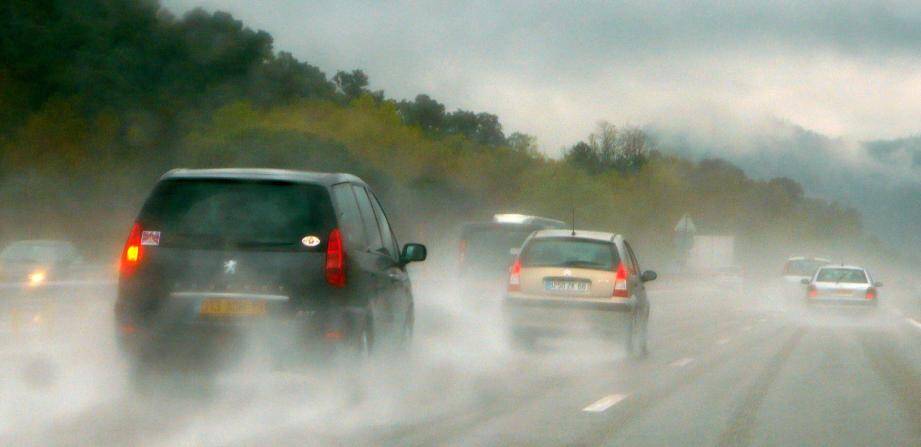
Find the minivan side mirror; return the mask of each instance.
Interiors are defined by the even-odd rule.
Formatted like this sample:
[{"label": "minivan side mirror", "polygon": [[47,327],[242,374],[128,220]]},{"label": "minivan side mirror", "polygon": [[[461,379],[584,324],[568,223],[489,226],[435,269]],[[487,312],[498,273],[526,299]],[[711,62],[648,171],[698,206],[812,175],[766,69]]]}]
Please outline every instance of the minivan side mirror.
[{"label": "minivan side mirror", "polygon": [[883,287],[883,283],[878,281],[878,282],[873,283],[874,287],[878,288]]},{"label": "minivan side mirror", "polygon": [[509,255],[517,257],[520,253],[520,248],[518,247],[514,247],[509,250]]},{"label": "minivan side mirror", "polygon": [[802,279],[801,280],[801,284],[805,285],[809,285],[811,281],[809,278],[804,278]]},{"label": "minivan side mirror", "polygon": [[656,279],[657,279],[657,274],[656,272],[651,270],[646,270],[648,271],[643,271],[640,276],[641,281],[646,282],[652,281]]},{"label": "minivan side mirror", "polygon": [[427,249],[424,245],[416,243],[408,243],[404,245],[400,260],[402,264],[407,264],[413,262],[418,262],[426,260],[427,256]]}]

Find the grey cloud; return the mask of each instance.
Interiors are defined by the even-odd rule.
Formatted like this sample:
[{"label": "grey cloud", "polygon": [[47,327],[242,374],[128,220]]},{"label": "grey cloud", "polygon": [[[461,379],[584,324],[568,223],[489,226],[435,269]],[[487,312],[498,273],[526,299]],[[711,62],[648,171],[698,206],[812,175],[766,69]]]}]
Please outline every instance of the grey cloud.
[{"label": "grey cloud", "polygon": [[[641,1],[628,2],[434,1],[322,1],[166,0],[164,5],[179,12],[195,6],[228,10],[255,27],[266,29],[276,37],[276,48],[288,50],[328,71],[361,67],[371,75],[372,85],[402,99],[425,91],[450,106],[498,112],[508,127],[536,134],[551,150],[583,136],[597,119],[642,123],[673,118],[666,112],[691,105],[722,107],[734,113],[764,113],[828,133],[870,138],[874,136],[893,137],[911,131],[908,116],[921,112],[919,103],[897,104],[904,90],[918,90],[913,79],[921,53],[921,4],[914,2],[823,2],[705,1],[683,2]],[[869,120],[888,108],[894,102],[889,120]]]},{"label": "grey cloud", "polygon": [[[891,211],[893,191],[917,194],[918,171],[905,162],[908,150],[895,150],[886,158],[871,159],[861,140],[886,139],[918,134],[921,109],[921,3],[914,1],[766,1],[760,0],[667,2],[651,0],[614,2],[452,1],[244,0],[164,0],[167,7],[179,13],[194,6],[230,11],[251,26],[272,32],[277,46],[328,71],[362,68],[371,76],[372,87],[400,99],[426,92],[449,107],[497,112],[506,129],[535,134],[549,154],[584,137],[599,119],[658,128],[661,135],[681,135],[698,144],[673,145],[692,154],[704,147],[713,155],[729,157],[757,176],[790,175],[807,184],[809,192],[854,203],[880,204],[863,210],[889,234],[918,228],[903,224],[917,217]],[[839,183],[823,166],[839,166],[854,181]],[[898,185],[880,185],[880,179],[898,179]]]}]

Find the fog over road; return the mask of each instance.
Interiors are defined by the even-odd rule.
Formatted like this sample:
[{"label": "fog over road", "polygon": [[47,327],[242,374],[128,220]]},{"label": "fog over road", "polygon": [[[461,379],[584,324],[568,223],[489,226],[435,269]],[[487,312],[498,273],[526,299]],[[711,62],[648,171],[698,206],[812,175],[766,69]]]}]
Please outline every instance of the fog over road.
[{"label": "fog over road", "polygon": [[417,285],[417,329],[412,356],[388,363],[378,360],[352,373],[329,371],[278,371],[262,366],[257,356],[229,369],[207,387],[179,372],[160,392],[138,395],[129,384],[127,367],[115,352],[112,323],[113,285],[101,283],[59,285],[49,297],[4,298],[0,333],[0,444],[7,445],[474,445],[921,445],[921,314],[916,294],[887,286],[879,309],[817,309],[809,311],[785,305],[773,287],[746,287],[743,294],[726,294],[710,286],[664,278],[651,285],[650,356],[642,360],[627,359],[620,350],[586,340],[550,340],[527,352],[507,347],[498,317],[489,309],[470,310],[443,294],[451,285],[420,281]]}]

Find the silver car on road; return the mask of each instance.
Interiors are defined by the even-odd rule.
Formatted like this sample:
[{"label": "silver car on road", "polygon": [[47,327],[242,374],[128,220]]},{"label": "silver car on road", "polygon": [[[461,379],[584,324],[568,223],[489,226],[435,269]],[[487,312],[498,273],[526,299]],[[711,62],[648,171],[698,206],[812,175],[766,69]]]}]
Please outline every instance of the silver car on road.
[{"label": "silver car on road", "polygon": [[806,304],[852,304],[877,306],[879,299],[878,289],[883,286],[881,282],[875,282],[869,272],[864,267],[843,265],[835,265],[820,267],[811,279],[803,279],[803,284],[807,285],[806,294]]}]

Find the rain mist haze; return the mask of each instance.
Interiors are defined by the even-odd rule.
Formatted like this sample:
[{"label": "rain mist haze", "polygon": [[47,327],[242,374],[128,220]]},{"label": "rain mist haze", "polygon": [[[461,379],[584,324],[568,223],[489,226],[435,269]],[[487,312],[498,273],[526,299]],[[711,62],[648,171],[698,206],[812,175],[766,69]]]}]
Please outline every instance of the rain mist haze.
[{"label": "rain mist haze", "polygon": [[[83,255],[73,276],[39,287],[22,277],[0,280],[0,444],[282,444],[300,441],[353,445],[597,445],[616,438],[628,444],[746,445],[761,439],[794,445],[822,434],[857,443],[882,439],[908,445],[921,434],[916,339],[921,317],[916,274],[921,225],[921,6],[911,2],[604,2],[447,2],[111,0],[41,3],[13,0],[0,7],[0,248],[23,239],[69,239]],[[185,369],[169,370],[156,392],[134,389],[134,365],[119,353],[113,313],[120,255],[138,211],[161,175],[174,168],[268,168],[351,173],[365,180],[379,199],[400,241],[426,244],[428,260],[408,265],[416,309],[411,350],[405,357],[378,357],[347,371],[273,368],[258,341],[273,331],[245,333],[246,355],[235,365],[205,379]],[[659,271],[650,284],[650,357],[633,359],[621,340],[549,340],[518,349],[501,307],[510,271],[503,265],[490,296],[467,296],[458,273],[467,245],[459,239],[466,223],[491,221],[495,213],[523,213],[561,220],[584,229],[619,233],[629,240],[643,269]],[[824,314],[805,309],[806,284],[780,276],[789,255],[821,256],[866,266],[883,282],[879,309]],[[675,225],[688,214],[701,234],[732,239],[732,253],[704,272],[688,272]],[[862,404],[814,432],[799,425],[854,401]],[[498,247],[511,266],[515,247]],[[561,321],[586,324],[591,318],[578,316]],[[872,431],[852,420],[872,420]]]},{"label": "rain mist haze", "polygon": [[[786,175],[805,185],[807,192],[856,207],[865,215],[869,231],[896,247],[907,237],[913,250],[920,247],[917,213],[921,198],[916,185],[921,177],[917,145],[909,139],[921,131],[921,77],[918,73],[921,7],[912,1],[768,2],[751,1],[635,2],[464,2],[392,2],[370,9],[362,2],[305,2],[278,0],[263,3],[169,0],[164,5],[178,12],[199,6],[230,11],[253,26],[271,31],[278,45],[331,71],[358,66],[370,75],[373,88],[383,88],[390,97],[411,99],[419,92],[430,94],[452,108],[487,110],[499,114],[505,127],[536,136],[541,150],[555,156],[591,132],[598,119],[653,128],[663,149],[686,155],[726,157],[759,179]],[[887,144],[890,140],[905,148],[902,155],[870,151],[873,142]]]}]

